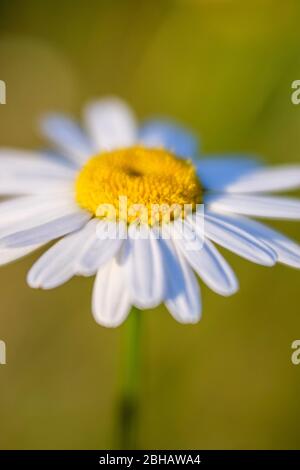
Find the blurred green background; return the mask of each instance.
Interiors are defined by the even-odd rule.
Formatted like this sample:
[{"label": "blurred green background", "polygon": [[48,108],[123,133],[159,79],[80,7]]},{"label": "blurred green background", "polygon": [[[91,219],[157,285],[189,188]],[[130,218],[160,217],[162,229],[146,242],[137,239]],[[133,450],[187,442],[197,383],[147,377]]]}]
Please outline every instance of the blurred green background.
[{"label": "blurred green background", "polygon": [[[253,0],[109,1],[0,0],[0,78],[7,83],[7,106],[0,106],[0,145],[37,148],[43,144],[37,130],[38,115],[49,110],[61,110],[79,116],[82,103],[96,96],[116,93],[130,102],[140,118],[158,114],[169,115],[194,129],[201,136],[203,152],[243,152],[261,154],[268,163],[299,162],[300,136],[300,106],[291,105],[291,82],[300,78],[300,1]],[[143,363],[139,444],[140,448],[223,448],[300,448],[300,368],[291,364],[291,342],[300,338],[299,294],[300,272],[281,266],[269,270],[225,253],[240,278],[241,291],[231,298],[221,298],[203,287],[204,312],[202,321],[196,326],[183,326],[176,323],[164,308],[144,312],[142,345]],[[92,279],[78,278],[51,292],[35,291],[26,286],[26,273],[38,254],[0,269],[0,338],[7,343],[7,366],[0,366],[0,445],[1,449],[60,448],[81,449],[113,447],[120,378],[123,328],[108,330],[97,325],[90,314]],[[276,223],[277,227],[300,241],[299,223]]]}]

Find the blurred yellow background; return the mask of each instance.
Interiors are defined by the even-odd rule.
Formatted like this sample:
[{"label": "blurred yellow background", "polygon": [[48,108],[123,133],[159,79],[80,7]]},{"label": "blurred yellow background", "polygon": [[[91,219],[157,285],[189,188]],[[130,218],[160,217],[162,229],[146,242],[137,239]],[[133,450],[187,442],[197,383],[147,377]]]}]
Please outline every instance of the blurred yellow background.
[{"label": "blurred yellow background", "polygon": [[[37,129],[39,114],[51,110],[61,110],[79,117],[81,107],[88,99],[108,94],[117,94],[129,101],[141,119],[153,115],[169,115],[194,129],[201,137],[203,153],[241,152],[263,155],[267,163],[299,162],[300,136],[300,108],[291,103],[291,83],[300,77],[300,4],[298,0],[177,0],[114,0],[69,1],[0,0],[0,78],[7,83],[7,104],[0,107],[0,145],[37,149],[43,145]],[[237,295],[226,299],[216,295],[203,286],[204,319],[196,326],[183,326],[175,322],[164,308],[143,312],[143,363],[139,444],[140,448],[271,449],[300,447],[300,368],[291,364],[291,342],[300,338],[299,272],[282,266],[271,269],[254,265],[222,250],[240,278],[241,289]],[[0,269],[0,338],[7,344],[7,366],[0,366],[0,449],[84,449],[113,447],[120,377],[122,327],[113,331],[97,326],[90,313],[92,279],[78,278],[53,291],[35,291],[26,286],[26,272],[37,257],[37,253],[28,258]],[[276,227],[300,241],[300,228],[298,223],[275,223]]]}]

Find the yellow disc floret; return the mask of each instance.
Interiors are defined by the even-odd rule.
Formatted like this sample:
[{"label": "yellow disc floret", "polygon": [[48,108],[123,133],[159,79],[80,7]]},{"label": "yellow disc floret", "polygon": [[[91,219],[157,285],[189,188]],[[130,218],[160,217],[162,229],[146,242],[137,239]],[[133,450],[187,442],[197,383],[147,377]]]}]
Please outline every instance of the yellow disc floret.
[{"label": "yellow disc floret", "polygon": [[94,215],[100,217],[109,216],[130,223],[139,219],[152,225],[163,220],[167,216],[172,219],[179,217],[186,205],[192,210],[202,201],[202,189],[193,164],[189,161],[178,158],[171,152],[161,149],[136,146],[123,149],[105,152],[91,158],[79,172],[76,182],[76,200],[81,207],[89,211]]}]

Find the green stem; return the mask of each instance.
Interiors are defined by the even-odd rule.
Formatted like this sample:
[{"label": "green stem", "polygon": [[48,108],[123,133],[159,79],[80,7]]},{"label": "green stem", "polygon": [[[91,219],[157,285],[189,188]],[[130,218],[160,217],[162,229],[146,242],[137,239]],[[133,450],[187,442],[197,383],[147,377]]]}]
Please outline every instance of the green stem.
[{"label": "green stem", "polygon": [[140,336],[141,330],[141,313],[138,309],[133,308],[124,326],[125,330],[125,334],[123,348],[124,348],[123,365],[123,378],[121,402],[120,415],[120,438],[121,450],[128,449],[133,450],[137,448],[137,432],[139,413],[139,390],[140,368],[140,344],[141,340]]}]

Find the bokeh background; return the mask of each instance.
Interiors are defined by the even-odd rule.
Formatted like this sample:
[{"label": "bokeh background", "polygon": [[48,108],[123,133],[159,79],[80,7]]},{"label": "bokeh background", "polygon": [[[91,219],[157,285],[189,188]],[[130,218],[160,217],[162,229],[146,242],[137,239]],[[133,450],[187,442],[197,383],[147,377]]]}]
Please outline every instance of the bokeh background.
[{"label": "bokeh background", "polygon": [[[237,152],[259,154],[269,163],[299,162],[300,136],[300,108],[291,103],[291,82],[300,78],[300,4],[298,0],[183,0],[179,1],[101,0],[78,1],[0,0],[0,78],[7,83],[7,104],[0,107],[0,145],[35,148],[43,146],[37,127],[39,114],[57,109],[79,117],[82,104],[91,98],[115,93],[129,101],[141,119],[151,115],[169,115],[194,129],[201,137],[203,153]],[[231,298],[220,298],[203,286],[203,320],[197,326],[181,326],[162,308],[143,313],[141,413],[138,441],[141,448],[272,449],[300,447],[300,368],[291,364],[291,342],[300,338],[299,290],[300,272],[281,266],[271,269],[257,266],[225,253],[240,278],[241,291]],[[122,362],[122,335],[125,329],[108,330],[97,325],[90,314],[92,279],[76,279],[51,292],[35,291],[25,285],[26,272],[39,254],[0,269],[0,339],[6,340],[8,365],[0,367],[0,449],[83,449],[116,447],[116,420]],[[275,223],[276,227],[300,241],[299,223]]]}]

